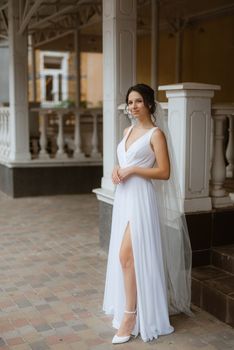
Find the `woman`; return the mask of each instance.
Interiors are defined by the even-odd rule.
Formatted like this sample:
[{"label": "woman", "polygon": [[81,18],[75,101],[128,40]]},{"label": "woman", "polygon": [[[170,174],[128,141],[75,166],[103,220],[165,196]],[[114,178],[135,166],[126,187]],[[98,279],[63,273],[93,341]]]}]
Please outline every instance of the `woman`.
[{"label": "woman", "polygon": [[[174,203],[170,222],[166,217],[168,210],[162,210],[166,205],[161,195],[162,189],[155,189],[153,180],[168,182],[172,170],[165,133],[153,123],[152,117],[156,110],[156,105],[154,99],[154,91],[148,86],[144,84],[137,84],[128,90],[126,98],[127,110],[138,123],[124,130],[124,136],[117,149],[119,165],[114,168],[112,175],[113,183],[117,185],[113,209],[112,225],[103,308],[106,313],[113,315],[113,327],[119,329],[111,342],[115,344],[127,342],[131,336],[140,334],[143,341],[149,341],[163,334],[169,334],[174,330],[169,321],[169,306],[171,306],[174,312],[185,311],[189,308],[190,299],[189,288],[190,278],[188,278],[191,265],[186,264],[183,252],[177,260],[178,253],[184,250],[182,229],[185,225],[180,224],[181,215],[175,215]],[[176,259],[171,262],[171,257]]]}]

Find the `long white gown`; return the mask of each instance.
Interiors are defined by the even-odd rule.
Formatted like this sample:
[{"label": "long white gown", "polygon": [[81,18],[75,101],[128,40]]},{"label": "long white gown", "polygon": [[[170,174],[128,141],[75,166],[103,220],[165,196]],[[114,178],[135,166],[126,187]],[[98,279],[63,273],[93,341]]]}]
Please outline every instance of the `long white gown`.
[{"label": "long white gown", "polygon": [[[166,284],[165,280],[159,219],[157,204],[157,195],[152,180],[143,178],[138,176],[132,176],[124,182],[117,185],[114,202],[112,220],[112,225],[107,268],[103,308],[106,314],[113,315],[113,327],[119,329],[124,314],[125,306],[125,295],[123,274],[119,258],[119,253],[124,233],[128,223],[130,224],[131,237],[132,243],[137,289],[137,309],[136,324],[132,333],[137,336],[140,332],[141,339],[146,342],[161,335],[169,334],[174,330],[169,321]],[[121,168],[132,166],[144,167],[148,168],[154,166],[156,159],[150,144],[151,137],[156,127],[151,129],[131,144],[126,151],[126,141],[132,129],[131,126],[125,136],[119,144],[117,150],[119,164]]]}]

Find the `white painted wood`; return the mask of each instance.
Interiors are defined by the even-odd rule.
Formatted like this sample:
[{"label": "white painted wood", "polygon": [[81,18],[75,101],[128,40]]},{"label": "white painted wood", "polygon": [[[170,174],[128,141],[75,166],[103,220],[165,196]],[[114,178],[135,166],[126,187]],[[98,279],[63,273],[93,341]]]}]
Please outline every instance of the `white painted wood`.
[{"label": "white painted wood", "polygon": [[63,124],[63,114],[62,112],[58,112],[57,114],[58,118],[58,129],[57,144],[58,148],[57,152],[55,156],[56,159],[67,159],[68,157],[64,150],[64,141]]},{"label": "white painted wood", "polygon": [[[40,65],[41,87],[41,104],[46,107],[53,107],[57,105],[63,101],[68,99],[68,79],[67,81],[68,73],[68,65],[69,53],[60,52],[46,51],[40,51]],[[61,69],[49,69],[44,67],[44,63],[45,57],[57,58],[61,58]],[[53,82],[53,101],[46,101],[46,76],[48,75],[52,76]],[[59,80],[58,78],[61,74],[62,82],[62,100],[59,99]]]},{"label": "white painted wood", "polygon": [[10,162],[23,162],[29,160],[31,157],[29,150],[29,131],[28,108],[28,61],[27,38],[27,34],[18,35],[19,23],[19,2],[17,1],[9,0],[8,4],[9,6],[9,13],[8,17],[9,21],[9,81],[10,90],[9,94],[10,100],[10,123],[9,127],[10,133],[10,142],[11,146],[10,153]]},{"label": "white painted wood", "polygon": [[234,114],[232,115],[228,115],[229,122],[228,135],[228,144],[226,152],[226,157],[229,164],[228,165],[226,169],[226,176],[229,178],[234,178]]},{"label": "white painted wood", "polygon": [[102,179],[102,188],[110,191],[114,191],[114,186],[111,180],[112,169],[117,162],[116,155],[117,144],[123,135],[123,130],[128,124],[126,118],[119,118],[119,114],[117,110],[118,105],[124,101],[126,93],[129,87],[135,83],[136,71],[136,0],[103,0],[103,65],[104,69],[103,76],[104,91],[103,98],[103,129],[104,169],[104,175]]},{"label": "white painted wood", "polygon": [[177,165],[181,191],[181,207],[186,212],[206,211],[211,210],[212,206],[209,194],[209,176],[210,154],[210,130],[211,108],[211,99],[214,94],[214,90],[219,89],[219,86],[206,84],[192,83],[183,83],[179,84],[164,86],[160,86],[158,90],[165,90],[168,98],[168,124],[172,137],[173,148]]},{"label": "white painted wood", "polygon": [[224,123],[227,115],[222,115],[217,113],[212,116],[214,120],[214,140],[213,155],[211,173],[211,183],[212,187],[211,191],[213,207],[217,208],[220,207],[225,207],[232,204],[229,196],[224,188],[224,184],[226,177],[226,173],[224,153]]}]

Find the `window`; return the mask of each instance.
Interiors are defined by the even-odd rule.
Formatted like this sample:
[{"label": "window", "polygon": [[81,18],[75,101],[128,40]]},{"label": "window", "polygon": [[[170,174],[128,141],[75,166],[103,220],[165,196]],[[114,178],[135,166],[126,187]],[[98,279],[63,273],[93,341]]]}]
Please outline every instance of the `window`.
[{"label": "window", "polygon": [[52,106],[58,104],[63,101],[68,99],[68,62],[69,54],[62,52],[56,52],[42,51],[40,55],[40,66],[41,88],[41,101],[44,106]]}]

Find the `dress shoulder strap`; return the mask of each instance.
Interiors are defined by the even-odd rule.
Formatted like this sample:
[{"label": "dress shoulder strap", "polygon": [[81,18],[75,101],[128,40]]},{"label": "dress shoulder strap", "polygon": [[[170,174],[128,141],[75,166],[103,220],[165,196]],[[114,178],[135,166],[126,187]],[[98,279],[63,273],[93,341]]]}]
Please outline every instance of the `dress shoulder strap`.
[{"label": "dress shoulder strap", "polygon": [[124,134],[124,138],[127,138],[133,127],[133,125],[131,125],[128,129],[125,135]]}]

